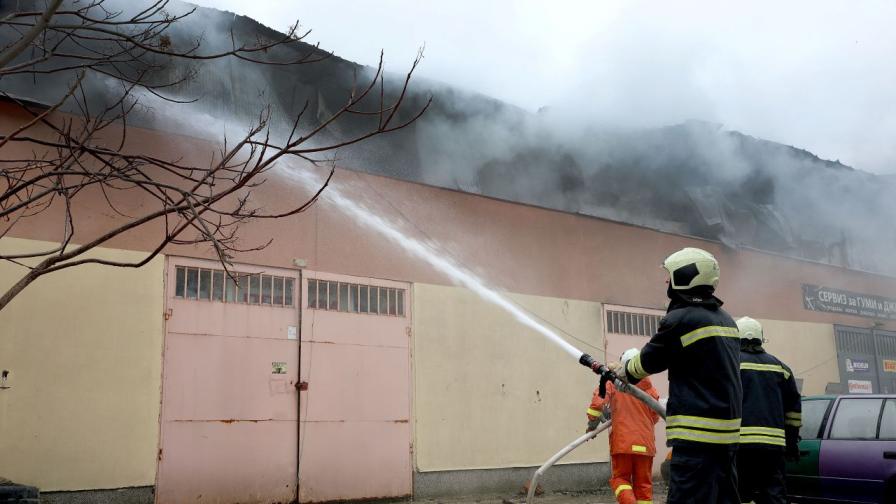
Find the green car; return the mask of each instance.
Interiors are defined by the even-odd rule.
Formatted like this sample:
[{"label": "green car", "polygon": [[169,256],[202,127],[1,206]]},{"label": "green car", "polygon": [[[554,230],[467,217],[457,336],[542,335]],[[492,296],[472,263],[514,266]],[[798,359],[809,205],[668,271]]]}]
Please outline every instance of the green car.
[{"label": "green car", "polygon": [[788,462],[787,467],[787,490],[792,502],[896,503],[896,395],[827,395],[804,397],[802,403],[802,421],[799,462]]},{"label": "green car", "polygon": [[[790,503],[863,503],[896,504],[896,395],[831,395],[809,396],[802,399],[802,426],[800,432],[800,461],[788,462],[786,468],[787,487]],[[663,479],[668,483],[668,457],[661,466]]]}]

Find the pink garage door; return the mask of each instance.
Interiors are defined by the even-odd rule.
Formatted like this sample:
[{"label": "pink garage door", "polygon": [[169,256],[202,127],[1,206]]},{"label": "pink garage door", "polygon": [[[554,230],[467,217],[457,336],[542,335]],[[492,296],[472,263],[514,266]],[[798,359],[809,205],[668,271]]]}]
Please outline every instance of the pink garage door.
[{"label": "pink garage door", "polygon": [[228,279],[218,263],[170,257],[167,264],[167,327],[164,352],[161,433],[156,503],[285,503],[295,500],[298,450],[297,436],[298,316],[298,272],[241,265],[233,269],[240,282]]},{"label": "pink garage door", "polygon": [[[607,361],[618,360],[623,352],[630,348],[642,348],[656,332],[660,321],[665,314],[662,310],[604,304],[603,308],[607,347]],[[665,429],[665,422],[660,419],[655,428],[657,454],[654,458],[654,472],[658,474],[660,466],[664,460],[669,450],[666,446]],[[650,377],[651,381],[662,399],[668,397],[668,380],[667,371]]]},{"label": "pink garage door", "polygon": [[409,285],[405,283],[335,275],[306,271],[303,286],[301,377],[308,384],[300,394],[301,423],[299,481],[299,501],[306,502],[408,496],[412,491],[410,401],[410,318]]}]

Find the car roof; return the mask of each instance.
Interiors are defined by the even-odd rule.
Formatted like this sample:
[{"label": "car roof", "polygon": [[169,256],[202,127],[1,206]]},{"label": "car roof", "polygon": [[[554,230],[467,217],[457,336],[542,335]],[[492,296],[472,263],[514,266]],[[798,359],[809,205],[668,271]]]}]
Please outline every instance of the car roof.
[{"label": "car roof", "polygon": [[876,398],[881,399],[896,398],[896,394],[824,394],[820,395],[803,396],[802,400],[815,400],[828,399],[832,400],[839,397],[860,398]]}]

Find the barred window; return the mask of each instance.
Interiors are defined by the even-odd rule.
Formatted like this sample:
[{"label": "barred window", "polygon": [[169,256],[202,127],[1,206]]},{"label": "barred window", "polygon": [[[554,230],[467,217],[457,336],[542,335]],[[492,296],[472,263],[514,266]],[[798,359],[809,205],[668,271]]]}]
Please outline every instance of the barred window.
[{"label": "barred window", "polygon": [[288,307],[293,306],[295,278],[274,275],[233,272],[229,275],[223,270],[193,267],[177,266],[175,274],[175,298],[210,301]]},{"label": "barred window", "polygon": [[606,312],[606,325],[608,333],[651,337],[656,333],[662,316],[653,314],[608,309]]},{"label": "barred window", "polygon": [[309,278],[307,290],[308,294],[308,308],[362,314],[375,314],[405,317],[405,289],[400,289],[351,283],[313,279]]}]

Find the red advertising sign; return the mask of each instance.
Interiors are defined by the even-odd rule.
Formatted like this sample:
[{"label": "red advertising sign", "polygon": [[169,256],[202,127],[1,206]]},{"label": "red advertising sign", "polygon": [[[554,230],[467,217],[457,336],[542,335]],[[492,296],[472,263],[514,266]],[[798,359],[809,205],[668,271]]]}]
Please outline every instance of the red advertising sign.
[{"label": "red advertising sign", "polygon": [[889,360],[885,359],[884,361],[883,359],[883,371],[888,372],[896,373],[896,360]]},{"label": "red advertising sign", "polygon": [[848,392],[851,394],[873,394],[873,389],[871,381],[861,380],[848,380]]}]

